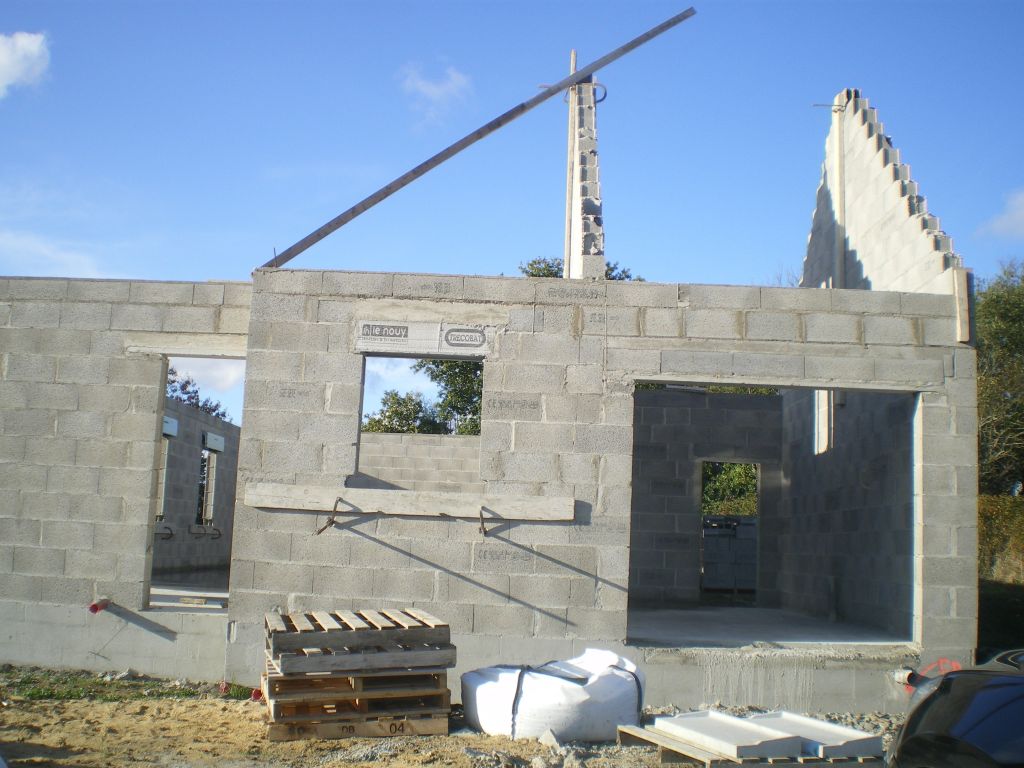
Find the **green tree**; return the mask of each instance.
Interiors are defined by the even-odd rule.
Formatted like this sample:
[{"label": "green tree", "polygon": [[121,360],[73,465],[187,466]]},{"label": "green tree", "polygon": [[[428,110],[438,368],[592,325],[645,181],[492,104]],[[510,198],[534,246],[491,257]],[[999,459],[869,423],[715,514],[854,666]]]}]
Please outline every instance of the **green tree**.
[{"label": "green tree", "polygon": [[168,366],[166,392],[167,397],[212,415],[223,420],[229,420],[229,414],[219,401],[215,401],[209,398],[205,398],[200,394],[199,386],[193,377],[180,374],[173,366]]},{"label": "green tree", "polygon": [[443,421],[453,426],[455,433],[463,435],[478,435],[480,431],[480,422],[483,376],[482,363],[478,361],[454,360],[420,360],[413,367],[414,371],[423,372],[438,386],[440,398],[436,406],[438,416]]},{"label": "green tree", "polygon": [[[563,258],[555,258],[539,257],[519,265],[520,272],[529,277],[563,277]],[[628,268],[622,267],[616,262],[606,262],[605,278],[611,280],[619,280],[643,282],[644,278],[638,276],[634,277]]]},{"label": "green tree", "polygon": [[702,513],[706,515],[741,515],[748,516],[757,514],[757,466],[753,464],[714,462],[703,462],[702,473]]},{"label": "green tree", "polygon": [[362,425],[362,430],[368,432],[442,434],[448,434],[450,430],[445,422],[439,418],[436,408],[424,402],[422,394],[418,392],[411,392],[401,395],[395,390],[388,390],[383,395],[380,410],[366,417]]},{"label": "green tree", "polygon": [[979,484],[983,493],[1004,494],[1012,492],[1024,479],[1024,265],[1016,260],[1004,265],[996,277],[982,285],[976,296],[975,313],[978,359],[979,465]]}]

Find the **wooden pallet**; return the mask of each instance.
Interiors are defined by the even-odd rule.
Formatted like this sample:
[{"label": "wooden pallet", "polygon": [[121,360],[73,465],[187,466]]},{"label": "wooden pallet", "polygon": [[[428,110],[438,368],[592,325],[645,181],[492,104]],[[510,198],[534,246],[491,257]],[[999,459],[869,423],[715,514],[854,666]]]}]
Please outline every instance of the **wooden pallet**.
[{"label": "wooden pallet", "polygon": [[315,685],[293,686],[289,680],[288,690],[281,690],[280,682],[276,685],[264,675],[261,681],[261,687],[272,723],[324,721],[367,716],[423,714],[442,714],[450,711],[450,692],[446,685],[446,675],[437,674],[401,677],[367,678],[318,678]]},{"label": "wooden pallet", "polygon": [[272,656],[285,652],[311,648],[351,652],[365,648],[391,646],[395,644],[445,646],[450,644],[450,625],[425,612],[414,609],[386,609],[379,611],[371,610],[298,613],[280,615],[275,613],[265,615],[267,648]]},{"label": "wooden pallet", "polygon": [[317,695],[323,693],[346,691],[363,692],[393,690],[425,691],[442,690],[447,687],[447,674],[442,668],[427,668],[390,670],[364,675],[326,675],[322,673],[313,673],[302,675],[281,675],[268,660],[263,676],[265,696],[282,699],[294,695]]},{"label": "wooden pallet", "polygon": [[709,751],[701,747],[679,739],[651,727],[619,726],[617,732],[619,745],[645,745],[657,747],[660,764],[679,763],[692,763],[703,764],[705,768],[726,768],[739,765],[749,768],[757,768],[763,766],[837,766],[841,768],[854,768],[861,765],[881,766],[882,758],[872,757],[825,758],[811,756],[776,758],[735,758]]},{"label": "wooden pallet", "polygon": [[301,649],[272,656],[267,651],[267,659],[274,671],[283,675],[303,675],[311,673],[329,674],[352,673],[363,675],[374,672],[397,669],[408,670],[419,668],[452,668],[456,661],[456,648],[450,644],[442,646],[426,645],[407,645],[394,643],[388,646],[371,646],[352,651],[312,648]]},{"label": "wooden pallet", "polygon": [[325,723],[283,724],[269,724],[268,729],[268,740],[273,742],[306,739],[336,739],[354,737],[377,737],[419,735],[448,735],[448,714],[428,715],[402,717],[381,717]]}]

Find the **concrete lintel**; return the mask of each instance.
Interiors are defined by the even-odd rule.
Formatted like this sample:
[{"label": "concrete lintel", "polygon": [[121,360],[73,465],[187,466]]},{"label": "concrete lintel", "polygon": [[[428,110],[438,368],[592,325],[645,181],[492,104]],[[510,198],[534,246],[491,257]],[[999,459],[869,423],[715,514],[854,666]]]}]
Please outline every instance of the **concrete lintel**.
[{"label": "concrete lintel", "polygon": [[125,338],[125,351],[130,354],[161,354],[169,356],[204,357],[245,359],[247,352],[247,334],[172,333],[152,332],[128,332]]},{"label": "concrete lintel", "polygon": [[545,497],[518,495],[483,495],[467,493],[425,492],[395,490],[360,489],[274,483],[246,483],[244,502],[247,506],[269,508],[335,512],[342,514],[354,513],[478,519],[483,514],[484,520],[570,521],[574,519],[575,500],[570,497]]},{"label": "concrete lintel", "polygon": [[715,375],[709,374],[702,376],[688,376],[660,373],[648,375],[641,375],[633,377],[638,381],[701,386],[708,384],[725,384],[743,386],[771,386],[792,389],[831,389],[888,392],[943,392],[942,384],[916,383],[901,384],[873,381],[868,382],[833,379],[802,378],[799,380],[752,376]]}]

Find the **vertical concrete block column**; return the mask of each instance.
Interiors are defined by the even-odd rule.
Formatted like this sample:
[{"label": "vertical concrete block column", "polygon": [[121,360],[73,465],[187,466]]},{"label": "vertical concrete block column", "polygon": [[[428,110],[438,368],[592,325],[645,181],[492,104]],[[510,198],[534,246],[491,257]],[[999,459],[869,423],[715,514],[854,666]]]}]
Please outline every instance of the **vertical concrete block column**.
[{"label": "vertical concrete block column", "polygon": [[605,274],[604,237],[597,145],[595,92],[600,86],[591,78],[572,89],[570,100],[570,154],[567,225],[569,229],[564,265],[564,277],[574,279],[603,279]]}]

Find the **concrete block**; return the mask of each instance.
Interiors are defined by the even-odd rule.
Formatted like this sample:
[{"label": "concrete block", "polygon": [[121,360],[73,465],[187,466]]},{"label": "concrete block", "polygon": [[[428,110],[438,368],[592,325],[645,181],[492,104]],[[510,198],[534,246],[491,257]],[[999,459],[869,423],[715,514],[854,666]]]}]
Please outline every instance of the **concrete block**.
[{"label": "concrete block", "polygon": [[529,634],[530,629],[533,625],[533,611],[526,607],[516,605],[506,606],[474,605],[473,630],[474,634],[523,636]]},{"label": "concrete block", "polygon": [[[501,457],[502,479],[513,482],[544,482],[554,480],[557,475],[557,467],[556,454],[553,452],[533,454],[515,453],[506,454]],[[484,476],[483,467],[480,474]]]},{"label": "concrete block", "polygon": [[558,477],[561,482],[569,484],[578,484],[591,485],[598,483],[598,473],[600,462],[600,457],[590,454],[564,453],[558,457]]},{"label": "concrete block", "polygon": [[329,345],[329,327],[324,325],[317,325],[308,322],[270,322],[265,348],[289,351],[314,352],[327,352]]},{"label": "concrete block", "polygon": [[805,338],[809,342],[838,343],[862,343],[862,320],[859,316],[850,314],[808,314],[803,317]]},{"label": "concrete block", "polygon": [[808,380],[815,381],[862,382],[872,381],[874,374],[874,361],[869,358],[823,357],[808,356],[804,358],[804,373]]},{"label": "concrete block", "polygon": [[594,306],[606,304],[606,281],[571,280],[556,278],[534,278],[530,281],[536,283],[536,301],[541,304]]},{"label": "concrete block", "polygon": [[0,380],[0,411],[12,411],[27,408],[30,394],[37,388],[24,382],[17,382]]},{"label": "concrete block", "polygon": [[[64,411],[57,414],[56,425],[56,436],[61,437],[89,439],[108,437],[108,423],[110,418],[107,414],[76,411]],[[156,436],[156,426],[154,418],[152,436]]]},{"label": "concrete block", "polygon": [[224,305],[247,307],[250,306],[252,297],[252,287],[251,283],[245,282],[223,282],[224,292]]},{"label": "concrete block", "polygon": [[56,416],[53,411],[33,410],[17,412],[6,412],[2,414],[3,430],[5,434],[16,436],[53,436],[55,432]]},{"label": "concrete block", "polygon": [[256,562],[254,568],[254,589],[266,591],[275,590],[285,592],[311,593],[313,588],[313,574],[314,570],[311,566],[289,563],[266,563]]},{"label": "concrete block", "polygon": [[659,373],[661,363],[661,351],[654,349],[636,349],[608,347],[606,354],[606,366],[608,370],[617,371],[624,371],[632,374]]},{"label": "concrete block", "polygon": [[566,365],[533,365],[525,363],[521,365],[511,366],[505,369],[503,386],[506,391],[514,393],[524,393],[531,395],[546,393],[556,393],[563,390],[566,373]]},{"label": "concrete block", "polygon": [[419,274],[394,274],[393,295],[399,298],[416,298],[450,300],[461,300],[464,296],[464,280],[463,276]]},{"label": "concrete block", "polygon": [[705,285],[679,285],[678,290],[678,300],[680,305],[694,309],[717,308],[740,309],[755,309],[760,308],[760,287]]},{"label": "concrete block", "polygon": [[522,334],[520,338],[518,358],[531,364],[538,364],[553,363],[563,365],[577,362],[579,358],[579,340],[575,338],[558,336],[550,334]]},{"label": "concrete block", "polygon": [[572,451],[574,440],[574,429],[572,424],[539,422],[519,422],[514,425],[513,451],[528,453],[563,453]]},{"label": "concrete block", "polygon": [[315,299],[311,299],[304,295],[288,295],[271,293],[257,292],[252,295],[251,310],[251,319],[270,322],[289,322],[304,323],[314,320],[317,303]]},{"label": "concrete block", "polygon": [[99,484],[99,470],[93,467],[53,465],[48,467],[47,474],[47,491],[51,493],[94,494],[98,492]]},{"label": "concrete block", "polygon": [[10,314],[10,325],[15,328],[57,328],[60,322],[60,304],[55,302],[18,302],[11,305]]},{"label": "concrete block", "polygon": [[506,606],[509,600],[510,590],[510,576],[506,573],[475,573],[470,574],[464,573],[449,574],[447,580],[447,602],[457,604]]},{"label": "concrete block", "polygon": [[193,304],[198,305],[218,306],[224,304],[225,288],[224,283],[198,283],[193,285]]},{"label": "concrete block", "polygon": [[801,329],[799,316],[795,314],[782,312],[755,311],[745,313],[746,328],[745,338],[755,340],[796,341],[800,339]]},{"label": "concrete block", "polygon": [[917,343],[917,330],[915,322],[909,318],[901,317],[867,316],[863,320],[864,343],[871,344],[913,345]]},{"label": "concrete block", "polygon": [[606,319],[606,333],[611,336],[636,336],[641,334],[640,317],[640,311],[633,307],[618,307],[610,306],[605,309]]},{"label": "concrete block", "polygon": [[10,298],[27,300],[50,299],[62,299],[67,295],[68,287],[68,280],[62,279],[36,278],[18,278],[9,278],[8,285],[8,294]]},{"label": "concrete block", "polygon": [[571,607],[567,609],[567,628],[569,636],[585,638],[589,640],[616,640],[623,641],[626,636],[626,629],[625,612],[619,611],[606,611],[594,609]]},{"label": "concrete block", "polygon": [[576,452],[581,453],[618,454],[631,455],[633,442],[632,429],[626,426],[610,425],[578,424],[576,428]]},{"label": "concrete block", "polygon": [[956,316],[956,298],[951,295],[946,295],[919,293],[900,293],[901,313],[909,315],[916,315],[952,318]]},{"label": "concrete block", "polygon": [[413,539],[411,555],[413,561],[421,566],[448,572],[467,572],[471,570],[473,559],[473,545],[469,542],[444,539],[421,538]]},{"label": "concrete block", "polygon": [[650,337],[677,337],[682,335],[682,313],[677,307],[665,308],[646,307],[641,310],[640,323],[642,335]]},{"label": "concrete block", "polygon": [[[510,594],[513,601],[520,605],[534,609],[539,608],[564,608],[568,605],[570,598],[570,579],[561,577],[530,575],[511,575],[510,580]],[[559,618],[564,619],[564,613]]]},{"label": "concrete block", "polygon": [[128,303],[130,282],[122,280],[69,280],[67,287],[67,298],[73,301],[88,301],[122,303]]},{"label": "concrete block", "polygon": [[148,498],[151,492],[153,477],[153,469],[100,468],[99,473],[99,491],[101,495]]},{"label": "concrete block", "polygon": [[923,583],[928,586],[972,587],[976,582],[977,576],[977,564],[975,559],[970,557],[926,557],[922,563],[923,571]]},{"label": "concrete block", "polygon": [[536,574],[552,574],[562,576],[577,576],[592,577],[597,573],[597,549],[587,546],[570,546],[543,544],[536,546]]},{"label": "concrete block", "polygon": [[434,576],[432,571],[415,569],[405,570],[377,569],[372,572],[372,584],[373,596],[379,599],[387,599],[403,601],[407,604],[411,601],[432,599],[434,588]]},{"label": "concrete block", "polygon": [[53,382],[56,378],[57,366],[57,358],[48,356],[8,353],[6,357],[6,365],[4,371],[5,379],[12,382],[19,381],[41,383]]},{"label": "concrete block", "polygon": [[545,423],[558,422],[566,422],[571,423],[577,420],[577,407],[580,397],[572,394],[547,394],[542,396],[542,418]]},{"label": "concrete block", "polygon": [[25,459],[27,440],[27,436],[7,435],[0,435],[0,462],[21,462]]},{"label": "concrete block", "polygon": [[113,553],[100,553],[77,549],[69,549],[66,553],[64,568],[65,575],[75,578],[112,580],[116,577],[117,563],[117,555]]},{"label": "concrete block", "polygon": [[672,308],[676,307],[678,302],[678,286],[674,284],[659,284],[643,282],[621,281],[608,281],[606,285],[607,303],[612,306],[637,307]]},{"label": "concrete block", "polygon": [[110,325],[112,329],[143,331],[162,331],[167,313],[167,307],[162,305],[144,304],[117,304],[112,307]]},{"label": "concrete block", "polygon": [[58,358],[58,365],[55,379],[57,383],[86,384],[107,384],[111,363],[110,359],[87,356],[75,356]]},{"label": "concrete block", "polygon": [[217,315],[216,326],[216,332],[230,334],[243,334],[247,333],[250,319],[250,311],[248,307],[234,307],[224,306],[219,308]]},{"label": "concrete block", "polygon": [[520,278],[501,278],[466,276],[464,280],[464,296],[467,301],[479,301],[499,303],[515,303],[530,304],[534,303],[536,294],[536,285],[531,281]]},{"label": "concrete block", "polygon": [[898,382],[918,385],[927,384],[942,384],[944,377],[944,370],[942,361],[936,360],[906,360],[877,358],[875,362],[875,376],[877,380],[887,382]]},{"label": "concrete block", "polygon": [[742,338],[743,326],[743,318],[742,313],[734,311],[713,309],[697,309],[684,311],[684,321],[685,335],[690,338],[738,339]]},{"label": "concrete block", "polygon": [[284,294],[316,295],[322,293],[324,272],[316,271],[280,269],[259,269],[254,275],[254,287],[257,292]]},{"label": "concrete block", "polygon": [[60,308],[60,326],[89,330],[104,330],[110,328],[111,320],[111,305],[106,303],[94,303],[64,302]]},{"label": "concrete block", "polygon": [[732,369],[732,353],[726,352],[693,351],[689,350],[664,350],[661,354],[661,372],[691,375],[709,374],[715,376],[728,375]]},{"label": "concrete block", "polygon": [[330,272],[324,272],[323,277],[322,291],[325,295],[383,297],[391,296],[393,292],[393,275],[388,273]]},{"label": "concrete block", "polygon": [[130,285],[130,299],[131,303],[153,304],[191,305],[193,296],[193,283],[169,282],[140,282],[133,281]]},{"label": "concrete block", "polygon": [[831,307],[830,292],[822,289],[798,288],[780,288],[762,287],[760,292],[761,308],[766,309],[809,312],[828,311]]},{"label": "concrete block", "polygon": [[351,541],[351,552],[349,565],[356,567],[377,568],[409,568],[411,563],[409,554],[412,548],[412,541],[407,539],[401,539],[390,537],[386,540],[354,531],[358,536]]},{"label": "concrete block", "polygon": [[939,319],[933,318],[924,318],[921,323],[923,342],[926,346],[953,346],[957,344],[957,328],[955,320],[943,318]]},{"label": "concrete block", "polygon": [[774,355],[750,353],[734,353],[733,358],[733,375],[777,379],[804,379],[804,360],[802,356],[790,355]]},{"label": "concrete block", "polygon": [[899,314],[901,310],[900,294],[870,290],[846,289],[832,289],[831,294],[831,304],[833,311],[872,314]]},{"label": "concrete block", "polygon": [[29,575],[60,575],[64,573],[65,553],[64,549],[53,549],[37,547],[25,547],[15,546],[13,557],[13,570],[17,573]]},{"label": "concrete block", "polygon": [[584,393],[599,394],[603,391],[604,385],[602,368],[598,365],[569,365],[566,369],[566,390],[571,393]]}]

